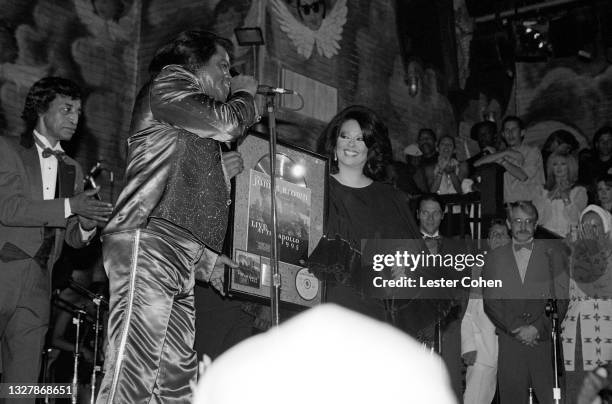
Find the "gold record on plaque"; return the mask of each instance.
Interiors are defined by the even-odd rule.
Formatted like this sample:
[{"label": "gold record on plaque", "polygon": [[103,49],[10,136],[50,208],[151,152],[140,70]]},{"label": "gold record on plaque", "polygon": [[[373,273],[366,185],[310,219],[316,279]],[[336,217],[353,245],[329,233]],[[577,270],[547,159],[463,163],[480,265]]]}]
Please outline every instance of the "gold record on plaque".
[{"label": "gold record on plaque", "polygon": [[309,301],[313,299],[317,296],[319,289],[319,282],[315,275],[309,272],[308,268],[302,268],[296,273],[295,284],[296,290],[300,297],[305,300]]},{"label": "gold record on plaque", "polygon": [[[302,165],[295,162],[287,155],[280,153],[276,153],[276,178],[279,178],[291,183],[304,187],[306,187],[305,174],[305,167]],[[268,175],[270,174],[270,165],[269,154],[266,154],[258,161],[253,170],[264,173]]]}]

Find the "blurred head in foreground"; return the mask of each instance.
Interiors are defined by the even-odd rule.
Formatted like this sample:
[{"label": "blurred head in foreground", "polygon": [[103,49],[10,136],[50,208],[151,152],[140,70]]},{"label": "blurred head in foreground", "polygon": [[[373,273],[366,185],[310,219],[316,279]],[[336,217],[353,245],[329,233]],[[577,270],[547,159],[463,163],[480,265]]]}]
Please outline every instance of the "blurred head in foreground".
[{"label": "blurred head in foreground", "polygon": [[423,403],[450,404],[456,402],[450,388],[447,374],[440,359],[423,348],[419,343],[393,327],[332,304],[325,304],[309,310],[276,328],[242,342],[218,358],[206,371],[195,392],[194,404],[273,403],[368,403]]}]

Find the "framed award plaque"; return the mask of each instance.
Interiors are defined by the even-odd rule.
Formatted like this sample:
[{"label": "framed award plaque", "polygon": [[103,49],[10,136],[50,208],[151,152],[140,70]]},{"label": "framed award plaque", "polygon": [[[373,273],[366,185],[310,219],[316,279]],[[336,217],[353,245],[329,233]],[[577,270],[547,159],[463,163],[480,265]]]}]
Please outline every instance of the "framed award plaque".
[{"label": "framed award plaque", "polygon": [[[305,306],[311,306],[320,303],[323,292],[323,284],[305,268],[305,262],[318,243],[323,233],[327,192],[328,162],[326,157],[278,141],[276,151],[276,196],[278,265],[281,278],[280,297],[282,302]],[[271,277],[270,259],[272,224],[269,155],[269,140],[251,133],[238,148],[244,163],[244,171],[235,177],[234,205],[232,235],[232,257],[240,266],[229,271],[228,292],[232,294],[243,294],[266,300],[270,299]]]}]

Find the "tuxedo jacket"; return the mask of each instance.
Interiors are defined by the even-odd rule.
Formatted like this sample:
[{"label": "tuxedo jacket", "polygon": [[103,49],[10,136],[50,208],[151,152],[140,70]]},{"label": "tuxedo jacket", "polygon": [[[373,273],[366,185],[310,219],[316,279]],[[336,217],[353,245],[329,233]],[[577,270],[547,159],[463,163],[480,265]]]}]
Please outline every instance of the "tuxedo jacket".
[{"label": "tuxedo jacket", "polygon": [[[82,247],[85,243],[82,239],[77,216],[65,217],[65,202],[63,198],[43,200],[43,190],[41,168],[37,149],[34,144],[28,145],[17,137],[0,136],[0,270],[2,265],[9,265],[21,256],[34,257],[43,243],[44,227],[55,228],[55,243],[48,262],[50,271],[60,255],[64,240],[70,245],[76,248]],[[65,162],[68,166],[62,181],[64,187],[72,185],[71,195],[83,191],[83,174],[80,165],[67,156]]]},{"label": "tuxedo jacket", "polygon": [[545,311],[546,304],[552,293],[556,294],[559,319],[559,326],[567,310],[569,285],[568,252],[565,246],[559,240],[542,240],[536,239],[526,270],[524,283],[521,279],[511,243],[490,252],[486,256],[483,278],[490,280],[502,280],[502,287],[498,288],[493,287],[483,288],[484,308],[500,335],[513,336],[512,330],[525,325],[533,325],[539,330],[540,340],[550,340],[551,322]]}]

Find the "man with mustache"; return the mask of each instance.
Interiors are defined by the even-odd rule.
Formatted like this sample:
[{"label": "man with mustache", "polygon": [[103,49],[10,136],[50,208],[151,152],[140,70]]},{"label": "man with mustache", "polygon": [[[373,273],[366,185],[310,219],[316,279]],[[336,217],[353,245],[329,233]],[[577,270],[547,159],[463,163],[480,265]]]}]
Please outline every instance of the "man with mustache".
[{"label": "man with mustache", "polygon": [[[70,141],[78,125],[81,112],[81,91],[73,81],[57,77],[45,77],[34,84],[27,94],[22,116],[26,128],[20,137],[12,136],[0,137],[0,336],[2,344],[3,383],[36,383],[40,372],[41,356],[49,320],[51,289],[51,271],[61,252],[64,242],[75,248],[84,247],[95,234],[97,221],[105,222],[112,211],[112,205],[95,199],[98,189],[83,191],[83,172],[80,165],[63,151],[60,141]],[[34,397],[21,401],[34,403]]]},{"label": "man with mustache", "polygon": [[238,266],[220,253],[225,235],[231,201],[229,179],[242,170],[242,160],[237,152],[221,155],[221,142],[237,141],[256,120],[255,95],[258,83],[250,76],[231,77],[229,53],[232,47],[231,41],[206,31],[185,31],[169,44],[159,49],[150,65],[151,81],[144,86],[136,100],[128,140],[128,162],[125,187],[120,194],[114,214],[103,232],[103,257],[110,284],[109,354],[105,362],[106,371],[97,403],[137,403],[160,402],[187,403],[191,401],[191,382],[196,382],[197,358],[193,349],[195,332],[194,279],[202,279],[221,291],[225,265]]},{"label": "man with mustache", "polygon": [[498,369],[498,387],[502,404],[527,402],[530,386],[533,390],[540,404],[553,404],[554,377],[552,353],[551,321],[546,312],[547,302],[553,297],[559,300],[557,307],[559,322],[563,319],[567,310],[569,282],[567,253],[559,240],[533,239],[538,218],[538,212],[530,201],[521,201],[510,204],[508,211],[508,224],[511,229],[512,242],[489,252],[486,257],[483,275],[488,280],[502,280],[502,288],[483,288],[483,295],[485,312],[495,326],[499,344]]}]

